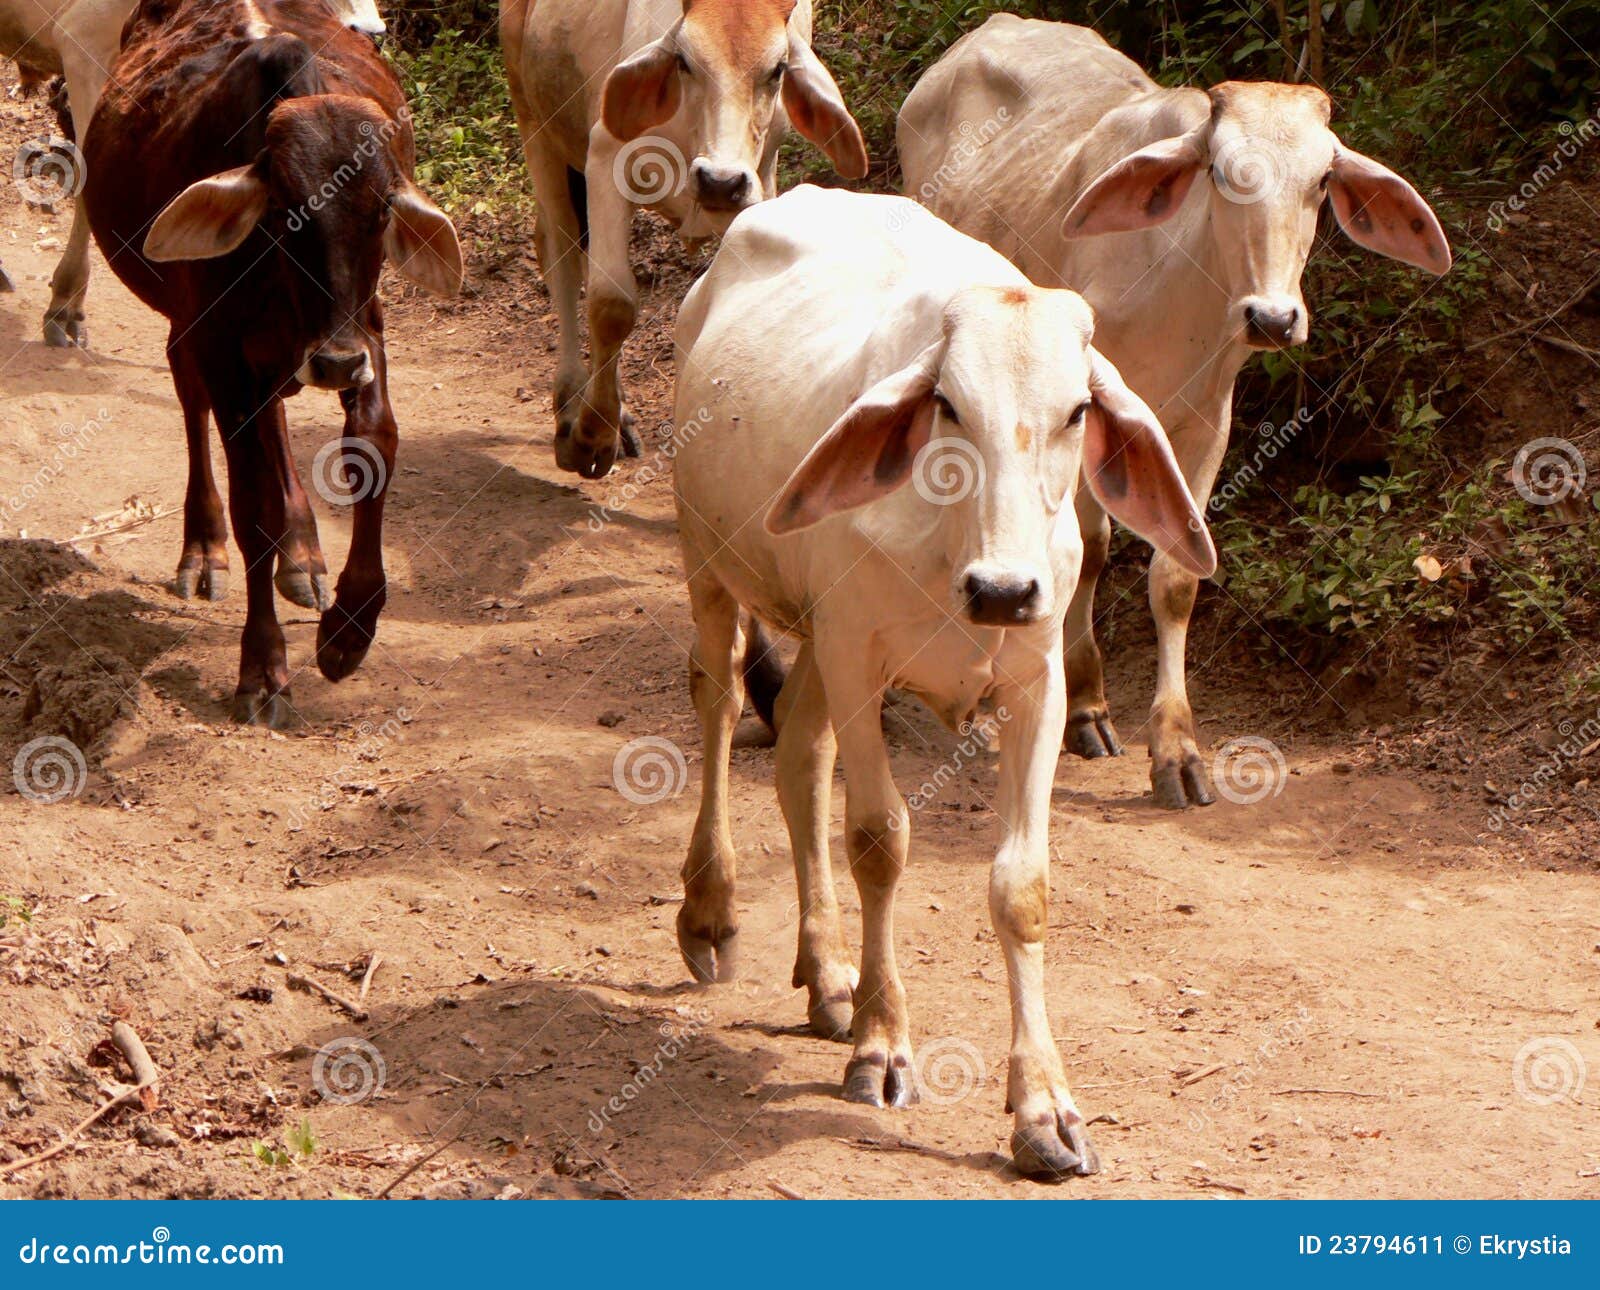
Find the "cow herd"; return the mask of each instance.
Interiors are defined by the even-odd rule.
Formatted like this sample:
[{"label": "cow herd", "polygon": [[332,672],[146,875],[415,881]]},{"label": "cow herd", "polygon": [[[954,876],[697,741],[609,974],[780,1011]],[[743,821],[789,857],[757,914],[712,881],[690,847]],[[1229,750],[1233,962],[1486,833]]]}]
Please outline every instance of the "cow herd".
[{"label": "cow herd", "polygon": [[[1203,512],[1229,437],[1234,381],[1251,352],[1303,343],[1310,319],[1300,286],[1324,201],[1355,243],[1438,274],[1451,265],[1444,230],[1412,186],[1332,133],[1329,98],[1314,86],[1247,83],[1164,90],[1090,30],[999,15],[957,42],[909,94],[896,135],[908,198],[808,187],[777,195],[777,146],[791,125],[851,180],[868,173],[866,145],[837,85],[812,50],[810,0],[503,0],[500,28],[514,106],[538,203],[537,252],[559,324],[554,446],[559,467],[596,480],[638,448],[617,365],[638,310],[627,242],[635,208],[655,208],[689,241],[720,237],[719,251],[678,312],[675,497],[695,634],[689,685],[704,736],[701,802],[686,862],[677,942],[698,981],[730,980],[739,949],[728,753],[747,695],[777,730],[776,780],[801,896],[794,986],[806,988],[812,1029],[853,1044],[843,1096],[873,1106],[903,1106],[918,1095],[905,994],[894,957],[893,896],[908,855],[910,813],[894,782],[880,722],[886,690],[914,693],[954,728],[985,712],[998,731],[1000,839],[989,902],[1007,968],[1013,1025],[1007,1089],[1015,1166],[1037,1177],[1091,1173],[1098,1166],[1048,1023],[1044,983],[1051,789],[1062,746],[1089,758],[1123,751],[1106,704],[1092,605],[1115,517],[1154,548],[1149,585],[1159,644],[1149,749],[1155,802],[1177,809],[1214,798],[1185,689],[1185,636],[1198,584],[1217,564]],[[120,279],[172,324],[167,349],[190,452],[178,594],[222,597],[230,560],[208,444],[214,418],[226,450],[233,535],[244,557],[248,600],[234,718],[272,726],[290,721],[289,671],[273,593],[322,612],[315,655],[325,677],[339,681],[363,661],[386,596],[380,529],[396,446],[376,285],[384,262],[432,292],[454,292],[463,270],[454,228],[413,183],[414,143],[399,81],[366,33],[382,24],[367,0],[0,0],[0,49],[34,75],[64,71],[88,178],[44,326],[51,343],[82,343],[89,229]],[[333,594],[287,432],[282,400],[305,386],[337,391],[345,409],[344,446],[379,467],[356,508],[350,554]],[[846,852],[863,908],[860,968],[848,962],[828,853],[834,760],[844,763]],[[769,628],[799,644],[787,670],[770,650]],[[669,182],[641,184],[638,165],[666,166]],[[580,298],[586,289],[590,358],[581,346]]]}]

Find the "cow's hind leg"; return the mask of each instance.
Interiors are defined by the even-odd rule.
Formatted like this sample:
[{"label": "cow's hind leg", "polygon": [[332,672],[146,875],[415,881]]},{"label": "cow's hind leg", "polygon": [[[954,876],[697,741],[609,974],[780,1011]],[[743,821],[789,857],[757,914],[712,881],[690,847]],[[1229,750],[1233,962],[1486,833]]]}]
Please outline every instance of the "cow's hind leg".
[{"label": "cow's hind leg", "polygon": [[344,439],[356,441],[345,452],[347,476],[357,489],[353,512],[351,543],[345,565],[338,578],[334,602],[320,617],[315,655],[319,669],[329,681],[340,682],[361,666],[375,638],[378,620],[386,602],[387,588],[382,548],[382,528],[388,485],[393,480],[399,436],[387,389],[387,368],[381,311],[375,303],[363,326],[375,379],[366,386],[340,393],[345,412]]},{"label": "cow's hind leg", "polygon": [[589,376],[583,355],[580,321],[580,296],[585,265],[584,216],[575,200],[582,177],[574,185],[565,162],[549,153],[531,133],[525,139],[524,152],[538,204],[535,243],[541,270],[557,317],[558,360],[553,404],[556,421],[555,452],[563,469],[571,468],[565,461],[581,413],[583,392]]},{"label": "cow's hind leg", "polygon": [[819,662],[845,773],[847,852],[862,906],[863,937],[861,967],[853,999],[854,1052],[845,1070],[843,1099],[879,1107],[908,1105],[918,1099],[906,999],[894,952],[893,906],[896,886],[905,866],[909,840],[909,813],[895,786],[881,728],[883,688],[870,680],[870,667],[856,649],[828,657],[819,651]]},{"label": "cow's hind leg", "polygon": [[778,698],[777,783],[779,800],[789,832],[799,895],[799,931],[793,985],[808,990],[808,1019],[812,1031],[826,1038],[842,1041],[850,1036],[853,995],[859,974],[847,961],[829,855],[830,803],[836,746],[821,679],[810,642],[804,644]]},{"label": "cow's hind leg", "polygon": [[169,340],[168,356],[176,393],[183,413],[188,457],[188,479],[185,499],[183,548],[173,587],[179,598],[190,599],[200,593],[213,602],[223,599],[227,593],[229,564],[225,517],[213,475],[209,438],[211,402],[197,358],[184,346]]},{"label": "cow's hind leg", "polygon": [[247,611],[241,643],[240,674],[232,713],[234,721],[283,729],[294,723],[285,639],[275,611],[273,580],[274,561],[285,530],[283,481],[277,476],[279,458],[273,447],[274,437],[286,433],[282,401],[269,397],[258,412],[249,406],[251,392],[246,381],[232,387],[218,380],[210,387],[226,449],[229,475],[229,506],[235,537],[245,564]]},{"label": "cow's hind leg", "polygon": [[[89,21],[72,21],[62,53],[68,105],[76,145],[80,147],[120,42],[120,27],[102,20],[90,6],[79,6],[89,12]],[[52,296],[43,321],[43,334],[47,345],[55,347],[88,346],[85,305],[90,272],[90,228],[82,192],[74,192],[74,215],[66,247],[51,278]],[[75,176],[80,191],[85,176],[78,172]],[[82,167],[81,154],[73,157],[75,167]]]},{"label": "cow's hind leg", "polygon": [[682,871],[685,898],[677,919],[678,942],[685,961],[697,981],[732,981],[736,968],[737,922],[734,900],[737,862],[728,816],[729,761],[733,734],[743,708],[744,690],[741,669],[743,645],[738,604],[712,573],[703,569],[688,581],[697,638],[690,659],[690,689],[704,737],[701,802],[690,846]]},{"label": "cow's hind leg", "polygon": [[315,519],[292,456],[292,448],[286,436],[276,447],[282,456],[281,471],[287,489],[285,497],[286,533],[278,555],[274,581],[280,595],[295,605],[320,612],[329,608],[333,602],[325,560],[321,548]]},{"label": "cow's hind leg", "polygon": [[1089,759],[1122,755],[1123,747],[1112,724],[1104,688],[1103,660],[1094,633],[1094,604],[1098,580],[1106,564],[1111,536],[1110,519],[1085,487],[1078,492],[1077,507],[1084,549],[1080,579],[1065,619],[1067,686],[1070,708],[1065,741],[1066,750]]}]

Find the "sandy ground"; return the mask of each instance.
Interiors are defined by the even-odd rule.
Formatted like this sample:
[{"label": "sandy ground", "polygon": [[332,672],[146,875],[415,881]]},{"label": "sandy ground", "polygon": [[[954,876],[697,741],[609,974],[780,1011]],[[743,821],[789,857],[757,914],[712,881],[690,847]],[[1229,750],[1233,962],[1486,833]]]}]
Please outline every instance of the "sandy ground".
[{"label": "sandy ground", "polygon": [[[1212,738],[1251,734],[1281,747],[1286,769],[1263,799],[1170,816],[1151,807],[1140,730],[1153,661],[1117,659],[1114,696],[1131,754],[1111,763],[1062,762],[1055,791],[1049,1003],[1069,1072],[1106,1164],[1101,1176],[1044,1188],[1006,1168],[1002,1081],[1009,1038],[1004,972],[985,906],[995,768],[907,702],[888,721],[903,787],[965,762],[915,826],[897,933],[926,1096],[904,1113],[850,1107],[836,1095],[848,1049],[804,1034],[804,995],[789,988],[796,918],[787,842],[771,788],[772,758],[752,721],[733,764],[745,980],[713,991],[690,985],[671,932],[699,772],[699,735],[684,683],[689,626],[665,480],[638,464],[582,490],[553,467],[547,406],[550,331],[542,297],[524,291],[448,307],[402,300],[391,314],[392,383],[403,443],[386,536],[392,595],[376,648],[357,676],[335,688],[315,673],[311,616],[282,602],[304,727],[284,737],[228,724],[244,599],[184,605],[167,590],[179,550],[184,444],[160,345],[165,328],[96,263],[87,354],[45,350],[37,326],[66,217],[29,211],[0,188],[0,256],[19,286],[0,306],[0,483],[33,479],[69,439],[89,444],[0,534],[0,753],[67,731],[88,755],[78,795],[47,805],[0,784],[0,891],[35,911],[0,928],[0,1168],[53,1144],[98,1103],[112,1020],[131,1022],[163,1073],[159,1109],[114,1112],[53,1160],[0,1176],[0,1196],[603,1196],[1600,1196],[1600,875],[1497,851],[1482,803],[1369,769],[1362,746],[1303,738],[1290,721],[1198,681],[1194,692]],[[670,295],[662,294],[629,354],[629,383],[647,433],[670,414]],[[642,737],[670,741],[686,760],[653,804],[619,794],[613,768],[620,749]],[[340,426],[333,398],[306,393],[289,406],[302,473]],[[330,566],[343,561],[349,514],[314,497]],[[286,981],[301,972],[355,1003],[375,955],[362,1019]],[[33,110],[0,103],[9,130]],[[848,929],[858,908],[840,863]]]}]

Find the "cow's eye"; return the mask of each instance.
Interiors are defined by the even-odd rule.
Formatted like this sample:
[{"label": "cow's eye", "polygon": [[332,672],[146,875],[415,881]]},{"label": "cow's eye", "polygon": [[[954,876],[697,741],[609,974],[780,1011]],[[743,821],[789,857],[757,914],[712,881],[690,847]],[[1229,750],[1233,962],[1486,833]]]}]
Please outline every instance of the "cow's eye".
[{"label": "cow's eye", "polygon": [[679,71],[685,75],[692,75],[692,68],[686,57],[681,52],[677,56],[677,64]]},{"label": "cow's eye", "polygon": [[940,413],[948,420],[959,425],[960,419],[950,400],[944,394],[935,392],[934,398]]},{"label": "cow's eye", "polygon": [[1324,174],[1320,180],[1319,191],[1325,194],[1330,186],[1331,178],[1331,171]]},{"label": "cow's eye", "polygon": [[1088,411],[1092,405],[1092,400],[1085,400],[1072,414],[1067,424],[1069,429],[1082,423]]},{"label": "cow's eye", "polygon": [[768,83],[775,85],[780,83],[788,68],[787,62],[781,62],[773,69],[768,78]]}]

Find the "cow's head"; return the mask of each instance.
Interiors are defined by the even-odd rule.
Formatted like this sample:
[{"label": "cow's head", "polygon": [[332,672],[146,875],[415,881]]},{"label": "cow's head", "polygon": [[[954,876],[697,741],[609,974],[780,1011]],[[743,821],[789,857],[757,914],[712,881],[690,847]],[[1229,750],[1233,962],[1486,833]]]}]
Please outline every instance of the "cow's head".
[{"label": "cow's head", "polygon": [[1224,253],[1208,268],[1229,293],[1240,338],[1254,349],[1276,349],[1305,342],[1310,329],[1300,282],[1315,236],[1320,206],[1329,198],[1341,227],[1360,245],[1440,275],[1453,263],[1447,240],[1435,214],[1411,185],[1381,164],[1345,146],[1329,128],[1330,100],[1316,87],[1230,81],[1210,91],[1210,117],[1194,128],[1129,154],[1094,181],[1067,213],[1064,230],[1069,239],[1159,226],[1178,212],[1198,177],[1207,175],[1208,215]]},{"label": "cow's head", "polygon": [[1216,552],[1155,415],[1123,382],[1115,367],[1091,346],[1092,314],[1076,293],[1030,287],[972,287],[959,292],[946,308],[942,337],[907,366],[865,391],[797,466],[767,514],[766,528],[775,535],[803,529],[833,514],[864,505],[912,483],[928,505],[932,534],[951,567],[950,612],[977,625],[1009,627],[1034,623],[1063,612],[1075,586],[1082,550],[1074,500],[1081,473],[1108,512],[1201,577],[1214,572]]},{"label": "cow's head", "polygon": [[369,100],[335,94],[288,99],[272,110],[266,129],[266,147],[254,163],[194,183],[172,200],[154,222],[145,240],[144,255],[154,261],[201,260],[224,256],[240,248],[259,226],[269,236],[260,253],[281,258],[281,271],[273,274],[303,335],[314,338],[305,348],[295,376],[303,385],[338,390],[361,387],[374,379],[373,343],[360,323],[375,293],[385,257],[407,278],[440,295],[454,294],[464,275],[460,249],[452,224],[400,170],[389,144],[399,127]]},{"label": "cow's head", "polygon": [[842,176],[859,179],[867,173],[868,161],[861,132],[845,106],[834,80],[790,22],[796,0],[684,0],[684,16],[666,35],[612,70],[604,88],[602,118],[607,131],[626,144],[678,117],[689,133],[688,184],[690,196],[718,227],[725,227],[735,214],[765,197],[759,171],[779,95],[790,121],[800,133],[823,149]]}]

